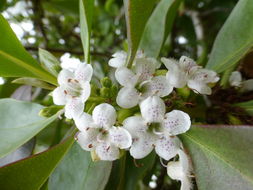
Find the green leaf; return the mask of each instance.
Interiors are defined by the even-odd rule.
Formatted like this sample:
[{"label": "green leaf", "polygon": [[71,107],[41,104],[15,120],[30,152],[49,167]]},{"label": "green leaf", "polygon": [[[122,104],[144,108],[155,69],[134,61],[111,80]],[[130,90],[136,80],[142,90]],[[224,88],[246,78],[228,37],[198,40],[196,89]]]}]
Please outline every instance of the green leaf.
[{"label": "green leaf", "polygon": [[57,84],[56,79],[55,77],[45,71],[33,58],[23,47],[17,38],[7,22],[1,14],[0,16],[0,37],[1,41],[0,46],[0,76],[5,77],[27,77],[38,78],[45,81],[49,82],[53,84]]},{"label": "green leaf", "polygon": [[80,22],[81,34],[81,38],[83,49],[84,50],[85,62],[88,63],[90,62],[90,42],[91,30],[92,20],[94,8],[94,0],[81,0],[79,1],[80,15]]},{"label": "green leaf", "polygon": [[252,46],[253,42],[253,27],[252,22],[253,14],[252,9],[253,11],[253,5],[252,0],[240,0],[235,7],[227,20],[218,34],[214,43],[210,57],[210,58],[206,66],[206,68],[214,70],[219,73],[224,71],[232,66],[237,64],[240,59],[249,51]]},{"label": "green leaf", "polygon": [[76,142],[55,170],[52,175],[49,179],[49,185],[48,183],[49,190],[71,190],[69,189],[78,190],[103,190],[109,178],[112,165],[112,162],[107,162],[103,161],[93,162],[90,156],[90,152],[84,151]]},{"label": "green leaf", "polygon": [[54,56],[49,52],[43,49],[39,48],[39,58],[43,68],[45,69],[52,74],[57,77],[59,72],[61,69],[60,63],[55,56]]},{"label": "green leaf", "polygon": [[0,157],[2,157],[9,153],[13,151],[26,142],[34,136],[57,118],[59,114],[55,114],[55,115],[49,118],[43,118],[38,115],[39,111],[44,107],[36,103],[24,102],[11,99],[1,99],[0,102],[0,140],[1,138],[0,145]]},{"label": "green leaf", "polygon": [[128,155],[126,163],[125,178],[125,190],[133,190],[137,189],[137,187],[139,180],[143,180],[142,179],[148,171],[152,169],[153,165],[155,162],[156,155],[155,152],[153,152],[143,159],[139,160],[136,160],[136,161],[139,166],[139,167],[136,166],[132,157]]},{"label": "green leaf", "polygon": [[19,84],[24,84],[37,87],[50,90],[54,90],[55,88],[55,86],[49,84],[49,83],[39,80],[40,79],[30,78],[25,77],[23,78],[19,78],[12,81],[12,83]]},{"label": "green leaf", "polygon": [[166,39],[172,28],[173,23],[179,6],[181,4],[182,0],[161,0],[153,12],[146,25],[144,32],[142,36],[139,50],[140,49],[144,50],[145,54],[148,56],[154,57],[158,57],[159,54]]},{"label": "green leaf", "polygon": [[1,168],[0,169],[0,184],[1,190],[35,190],[40,188],[44,183],[55,168],[61,159],[66,153],[74,142],[73,135],[61,143],[46,151],[32,156],[25,159],[6,166]]},{"label": "green leaf", "polygon": [[253,115],[253,100],[245,102],[234,104],[234,105],[239,107],[245,109],[245,111],[249,113],[251,115]]},{"label": "green leaf", "polygon": [[128,65],[131,66],[133,60],[138,49],[139,44],[146,24],[151,14],[156,2],[156,0],[147,0],[149,1],[143,0],[124,0],[125,11],[127,28],[128,43],[129,51]]},{"label": "green leaf", "polygon": [[219,125],[215,126],[209,125],[211,126],[195,126],[188,132],[181,136],[185,147],[189,152],[192,158],[197,184],[199,190],[237,190],[241,189],[246,190],[253,190],[253,166],[252,162],[253,158],[253,151],[252,147],[253,141],[253,126],[223,126]]}]

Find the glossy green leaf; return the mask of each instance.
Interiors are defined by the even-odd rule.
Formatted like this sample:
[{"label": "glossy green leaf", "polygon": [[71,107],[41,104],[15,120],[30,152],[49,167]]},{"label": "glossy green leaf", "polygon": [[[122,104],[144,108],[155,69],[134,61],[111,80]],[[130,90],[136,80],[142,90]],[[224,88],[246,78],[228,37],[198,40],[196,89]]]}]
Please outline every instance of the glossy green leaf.
[{"label": "glossy green leaf", "polygon": [[82,44],[84,52],[85,59],[86,63],[89,63],[90,61],[90,42],[91,30],[92,20],[94,8],[94,0],[80,0],[79,2],[80,16],[80,20],[81,36]]},{"label": "glossy green leaf", "polygon": [[187,133],[181,136],[185,147],[190,153],[193,163],[197,184],[199,190],[253,190],[253,166],[252,162],[253,158],[253,150],[252,146],[253,142],[253,126],[223,126],[219,125],[215,126],[209,125],[211,126],[195,126]]},{"label": "glossy green leaf", "polygon": [[103,190],[109,178],[112,165],[112,162],[107,162],[103,161],[93,162],[90,156],[90,152],[84,151],[76,142],[55,170],[52,175],[49,179],[49,183],[48,184],[49,190],[68,190],[72,189],[75,190]]},{"label": "glossy green leaf", "polygon": [[43,68],[45,69],[52,74],[57,77],[59,72],[61,69],[60,63],[55,56],[54,56],[49,52],[43,49],[39,48],[39,58]]},{"label": "glossy green leaf", "polygon": [[137,189],[137,186],[139,182],[139,180],[142,180],[146,173],[150,170],[151,170],[154,164],[156,156],[155,152],[153,152],[143,159],[139,160],[136,160],[136,162],[139,166],[137,167],[134,163],[134,161],[132,157],[130,156],[127,157],[125,173],[124,181],[125,179],[125,184],[124,186],[125,190],[133,190]]},{"label": "glossy green leaf", "polygon": [[56,78],[51,75],[44,70],[33,58],[23,47],[17,38],[7,22],[1,14],[0,17],[0,37],[1,41],[0,46],[0,76],[7,77],[27,77],[38,78],[45,81],[49,82],[53,84],[57,84],[56,82]]},{"label": "glossy green leaf", "polygon": [[140,48],[138,49],[144,50],[145,54],[148,56],[154,57],[158,57],[158,56],[167,37],[171,30],[177,11],[179,6],[182,1],[183,0],[161,0],[153,12],[151,16],[148,21],[141,39]]},{"label": "glossy green leaf", "polygon": [[34,103],[18,101],[13,99],[1,99],[0,102],[0,142],[0,158],[7,154],[13,151],[26,142],[34,136],[40,131],[52,122],[57,118],[59,114],[55,114],[55,115],[49,118],[43,118],[38,115],[39,111],[44,107]]},{"label": "glossy green leaf", "polygon": [[129,53],[128,64],[132,65],[131,64],[133,60],[138,49],[139,44],[146,24],[151,14],[156,2],[158,1],[154,0],[124,0],[125,13],[126,17],[127,31],[128,41]]},{"label": "glossy green leaf", "polygon": [[25,77],[23,78],[19,78],[12,81],[12,83],[19,84],[24,84],[37,87],[50,90],[56,89],[54,88],[56,87],[46,82],[42,81],[38,79]]},{"label": "glossy green leaf", "polygon": [[55,168],[56,166],[72,145],[74,141],[73,135],[61,143],[46,151],[32,156],[25,159],[6,166],[1,168],[0,169],[0,184],[1,190],[36,190],[40,188],[44,183]]},{"label": "glossy green leaf", "polygon": [[253,115],[253,100],[245,102],[234,104],[234,105],[242,108],[246,110],[245,111],[249,113],[251,115]]},{"label": "glossy green leaf", "polygon": [[210,57],[210,58],[206,66],[206,68],[214,70],[220,73],[238,63],[239,60],[249,51],[252,46],[253,42],[253,27],[252,23],[253,13],[253,5],[252,0],[240,0],[235,7],[227,20],[218,34],[214,43]]}]

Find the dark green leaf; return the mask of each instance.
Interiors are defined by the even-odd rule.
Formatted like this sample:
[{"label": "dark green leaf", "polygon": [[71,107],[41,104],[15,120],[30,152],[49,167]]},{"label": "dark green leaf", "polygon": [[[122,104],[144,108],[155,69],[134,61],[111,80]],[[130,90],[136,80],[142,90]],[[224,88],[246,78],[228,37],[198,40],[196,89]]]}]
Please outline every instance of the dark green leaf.
[{"label": "dark green leaf", "polygon": [[151,14],[156,2],[156,0],[147,0],[149,1],[141,0],[124,0],[125,11],[127,27],[127,32],[129,49],[129,53],[128,64],[132,65],[131,64],[134,58],[138,48],[144,29],[147,22]]},{"label": "dark green leaf", "polygon": [[57,59],[56,57],[55,57],[49,52],[43,49],[39,48],[39,58],[42,65],[44,69],[45,69],[52,74],[57,77],[59,72],[61,69],[60,63]]},{"label": "dark green leaf", "polygon": [[91,30],[92,20],[94,8],[94,0],[81,0],[79,1],[80,11],[80,18],[81,36],[82,44],[84,52],[85,59],[86,63],[89,63],[90,61],[90,40]]},{"label": "dark green leaf", "polygon": [[32,156],[28,158],[6,166],[1,168],[0,169],[0,184],[1,190],[36,190],[40,188],[44,183],[52,172],[61,159],[66,153],[73,143],[74,141],[73,135],[61,143],[46,151]]},{"label": "dark green leaf", "polygon": [[53,84],[57,84],[56,82],[56,78],[46,72],[33,58],[23,47],[17,38],[7,22],[1,14],[0,16],[0,37],[1,41],[0,46],[0,75],[4,77],[27,77],[38,78],[45,81],[49,82]]},{"label": "dark green leaf", "polygon": [[252,146],[253,142],[253,127],[247,126],[211,126],[195,126],[188,132],[181,136],[185,147],[189,152],[192,158],[196,178],[198,187],[199,190],[253,190],[253,166],[252,162],[253,158],[253,150]]},{"label": "dark green leaf", "polygon": [[1,138],[0,145],[0,158],[7,154],[13,151],[26,142],[58,117],[58,113],[49,118],[43,118],[38,115],[39,111],[44,107],[36,103],[24,102],[11,99],[1,99],[0,102],[0,140]]},{"label": "dark green leaf", "polygon": [[153,12],[151,16],[148,21],[141,39],[140,48],[140,49],[144,50],[145,54],[152,57],[158,57],[158,56],[167,37],[171,30],[177,11],[179,6],[182,1],[183,0],[161,0]]},{"label": "dark green leaf", "polygon": [[227,20],[223,26],[215,40],[209,60],[206,66],[206,68],[214,70],[219,73],[224,71],[229,68],[238,63],[239,60],[249,51],[252,46],[253,42],[253,25],[251,24],[253,16],[253,5],[252,0],[240,0],[235,7]]},{"label": "dark green leaf", "polygon": [[49,185],[48,183],[49,190],[71,190],[69,189],[78,190],[103,190],[109,178],[112,164],[112,162],[107,162],[103,161],[93,162],[90,156],[90,152],[85,151],[76,143],[75,143],[56,169],[53,173],[49,180]]}]

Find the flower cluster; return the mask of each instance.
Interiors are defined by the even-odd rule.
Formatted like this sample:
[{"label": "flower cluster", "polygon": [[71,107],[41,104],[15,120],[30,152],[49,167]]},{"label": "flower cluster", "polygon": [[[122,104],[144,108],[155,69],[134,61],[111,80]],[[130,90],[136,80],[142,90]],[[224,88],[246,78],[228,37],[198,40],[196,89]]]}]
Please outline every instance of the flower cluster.
[{"label": "flower cluster", "polygon": [[[173,59],[162,58],[161,60],[167,69],[159,73],[161,65],[156,59],[147,57],[142,53],[139,52],[135,58],[131,67],[126,67],[127,55],[125,52],[121,51],[114,54],[112,59],[109,60],[109,65],[115,68],[115,78],[121,87],[117,94],[116,101],[111,105],[107,103],[98,104],[93,110],[92,114],[84,113],[85,101],[89,98],[91,91],[90,82],[93,71],[92,67],[88,64],[82,63],[78,64],[76,68],[68,69],[63,69],[59,74],[58,79],[59,87],[53,91],[53,99],[55,104],[60,105],[65,105],[65,116],[70,119],[73,119],[79,131],[76,137],[77,141],[84,150],[92,152],[98,159],[112,161],[120,158],[124,151],[129,150],[131,156],[135,159],[141,159],[145,157],[154,150],[158,156],[167,161],[178,157],[178,161],[169,161],[167,167],[167,173],[173,179],[181,181],[183,189],[191,189],[190,177],[190,164],[181,142],[177,135],[184,133],[190,129],[191,121],[188,114],[179,110],[167,110],[164,100],[175,88],[182,88],[187,86],[195,92],[207,95],[211,94],[210,84],[216,82],[220,79],[215,72],[203,68],[199,66],[190,58],[183,56],[177,61]],[[117,110],[122,108],[131,110],[134,107],[138,108],[141,112],[126,118],[120,123],[117,119]],[[115,103],[119,106],[114,107]]]}]

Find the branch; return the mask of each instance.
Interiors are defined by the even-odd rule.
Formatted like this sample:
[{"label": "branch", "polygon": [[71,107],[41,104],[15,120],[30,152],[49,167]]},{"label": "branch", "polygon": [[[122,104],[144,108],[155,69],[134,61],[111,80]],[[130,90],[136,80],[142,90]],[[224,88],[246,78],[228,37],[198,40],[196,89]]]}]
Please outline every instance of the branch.
[{"label": "branch", "polygon": [[[44,49],[50,52],[59,53],[68,53],[77,55],[82,56],[84,54],[83,51],[69,50],[71,49],[65,50],[67,49],[60,49],[47,47],[47,48]],[[94,51],[89,53],[91,53],[91,55],[105,57],[110,58],[111,56],[112,55],[108,52],[103,53],[99,52],[96,52]],[[38,47],[28,46],[27,46],[24,48],[28,51],[38,51]]]}]

